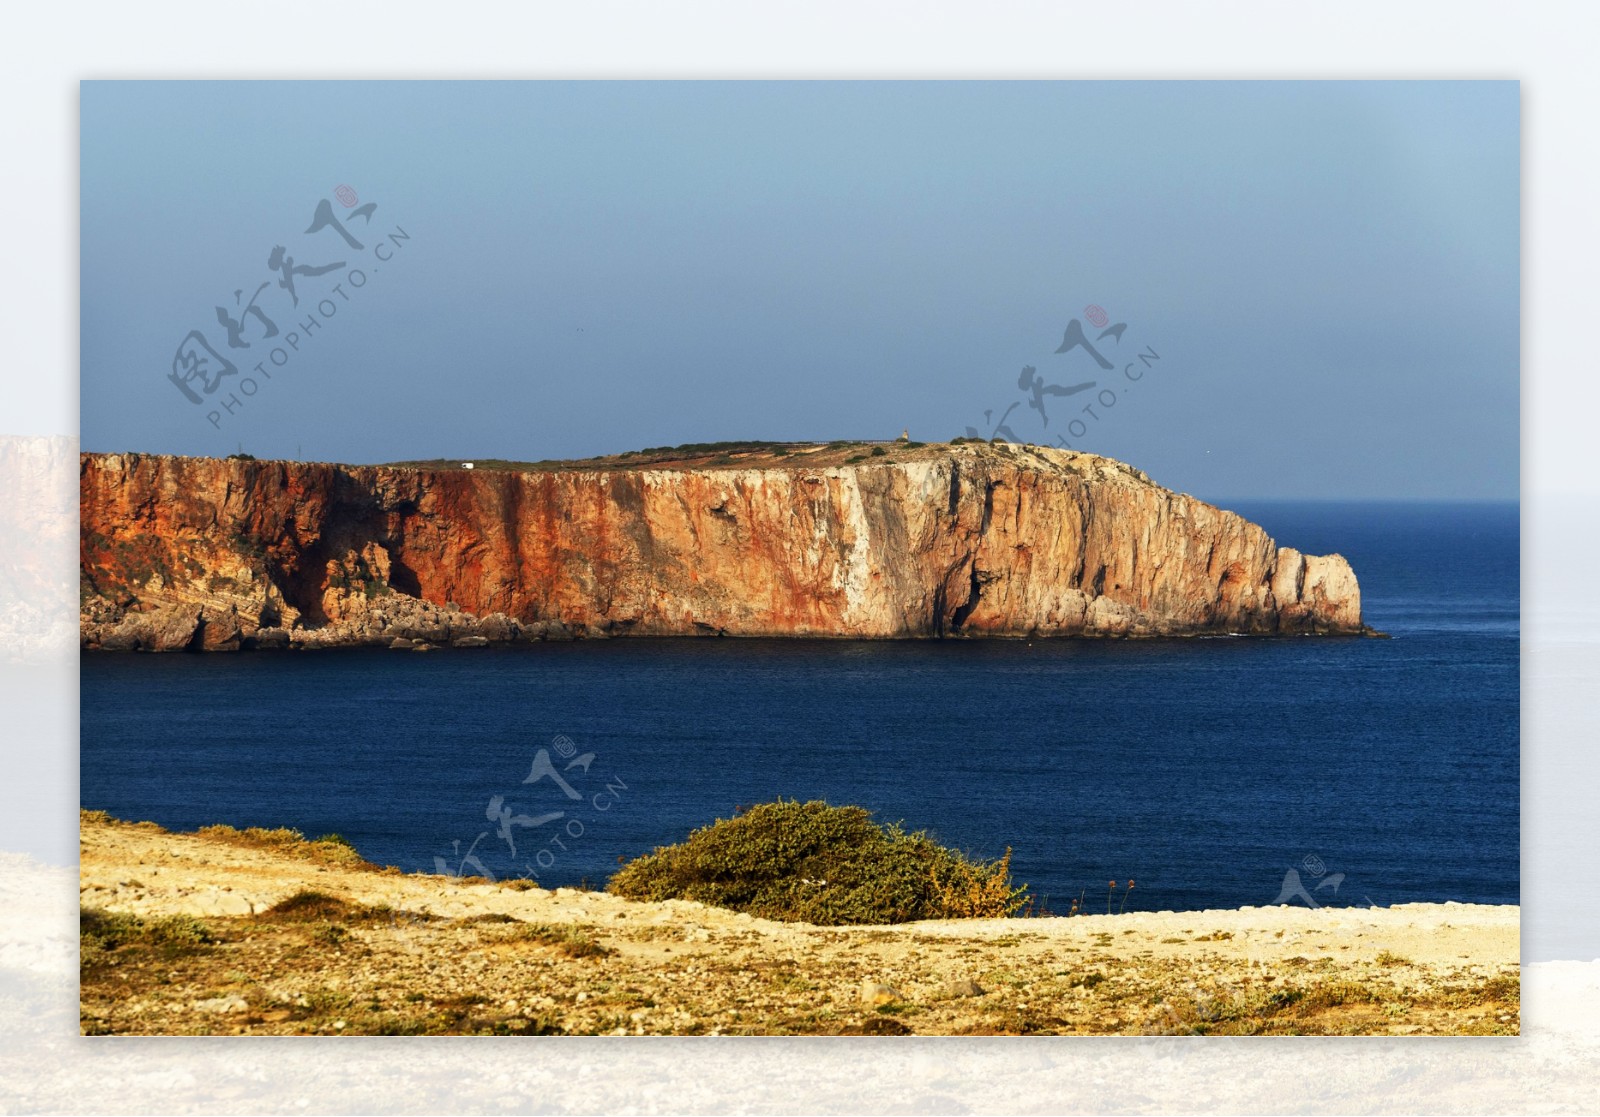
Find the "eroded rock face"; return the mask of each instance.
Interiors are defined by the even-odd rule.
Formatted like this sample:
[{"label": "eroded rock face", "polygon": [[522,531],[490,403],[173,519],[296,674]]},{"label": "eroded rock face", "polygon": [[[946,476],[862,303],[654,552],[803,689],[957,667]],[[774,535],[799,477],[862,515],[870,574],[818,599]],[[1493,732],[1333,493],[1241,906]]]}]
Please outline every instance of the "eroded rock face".
[{"label": "eroded rock face", "polygon": [[81,456],[82,640],[87,647],[216,650],[272,645],[390,644],[399,638],[438,645],[619,634],[721,634],[875,638],[1054,635],[1135,636],[1222,633],[1352,633],[1361,631],[1359,588],[1347,561],[1277,547],[1261,527],[1152,482],[1143,473],[1110,459],[1061,450],[975,445],[930,448],[885,462],[809,468],[800,460],[772,468],[631,469],[534,472],[443,470],[123,455]]}]

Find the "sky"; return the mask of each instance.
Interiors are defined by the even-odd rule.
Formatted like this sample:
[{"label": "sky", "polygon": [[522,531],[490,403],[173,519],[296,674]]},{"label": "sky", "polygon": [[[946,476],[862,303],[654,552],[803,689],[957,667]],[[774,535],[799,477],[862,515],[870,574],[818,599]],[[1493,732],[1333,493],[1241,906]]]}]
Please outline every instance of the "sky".
[{"label": "sky", "polygon": [[[443,457],[535,460],[729,439],[949,438],[975,431],[1110,455],[1203,499],[1516,499],[1519,479],[1519,85],[1515,82],[85,82],[81,88],[81,437],[83,449],[367,462]],[[1057,352],[1074,320],[1090,347]]]}]

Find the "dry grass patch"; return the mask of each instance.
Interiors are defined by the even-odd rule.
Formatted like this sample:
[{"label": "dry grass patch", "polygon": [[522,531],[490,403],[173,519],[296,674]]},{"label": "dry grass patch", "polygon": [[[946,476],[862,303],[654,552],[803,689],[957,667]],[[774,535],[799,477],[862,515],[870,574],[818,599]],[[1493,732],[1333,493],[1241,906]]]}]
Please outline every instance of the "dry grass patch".
[{"label": "dry grass patch", "polygon": [[261,850],[340,868],[377,870],[381,867],[363,859],[350,841],[339,834],[328,834],[309,840],[298,830],[287,828],[268,829],[252,827],[241,830],[229,825],[220,824],[204,827],[195,831],[196,835],[236,847]]},{"label": "dry grass patch", "polygon": [[119,953],[170,960],[200,951],[215,944],[218,940],[207,926],[190,916],[177,915],[148,919],[127,913],[109,912],[94,907],[80,907],[80,973],[107,964],[117,964]]},{"label": "dry grass patch", "polygon": [[593,929],[569,924],[539,924],[517,923],[496,940],[505,943],[530,943],[551,948],[564,956],[576,959],[602,958],[615,953],[613,949],[603,944],[591,933]]}]

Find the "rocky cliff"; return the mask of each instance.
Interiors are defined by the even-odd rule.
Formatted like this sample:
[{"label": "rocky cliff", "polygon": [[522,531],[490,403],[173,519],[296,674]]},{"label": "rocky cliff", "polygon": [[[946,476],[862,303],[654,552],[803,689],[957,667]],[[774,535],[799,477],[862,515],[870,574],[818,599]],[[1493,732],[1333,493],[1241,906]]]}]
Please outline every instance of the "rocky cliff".
[{"label": "rocky cliff", "polygon": [[893,638],[973,636],[1354,633],[1362,630],[1358,583],[1342,556],[1302,556],[1238,516],[1158,486],[1138,470],[1103,457],[1045,448],[966,444],[899,448],[875,458],[822,446],[755,463],[546,469],[425,469],[116,454],[81,456],[81,639],[87,648],[161,650],[426,641],[478,643],[574,636],[719,634]]}]

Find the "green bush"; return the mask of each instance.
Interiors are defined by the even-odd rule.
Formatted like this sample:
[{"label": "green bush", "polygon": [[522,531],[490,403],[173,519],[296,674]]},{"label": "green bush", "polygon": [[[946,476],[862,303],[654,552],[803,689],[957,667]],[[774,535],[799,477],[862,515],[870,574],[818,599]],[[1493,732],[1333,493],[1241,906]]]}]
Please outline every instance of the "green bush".
[{"label": "green bush", "polygon": [[998,861],[983,863],[936,844],[925,832],[907,833],[898,825],[880,826],[860,807],[779,800],[695,831],[681,844],[663,847],[624,866],[609,882],[608,891],[633,900],[685,899],[736,910],[765,918],[826,925],[891,923],[938,918],[995,918],[1013,915],[1027,901],[1026,886],[1014,887],[1009,874],[1010,850]]},{"label": "green bush", "polygon": [[885,456],[887,452],[882,446],[874,446],[871,451],[871,456],[877,457],[880,456]]},{"label": "green bush", "polygon": [[143,947],[166,959],[172,959],[212,945],[217,941],[205,925],[188,915],[173,915],[148,919],[126,912],[112,912],[90,907],[80,907],[80,969],[93,969],[115,952],[126,947]]}]

